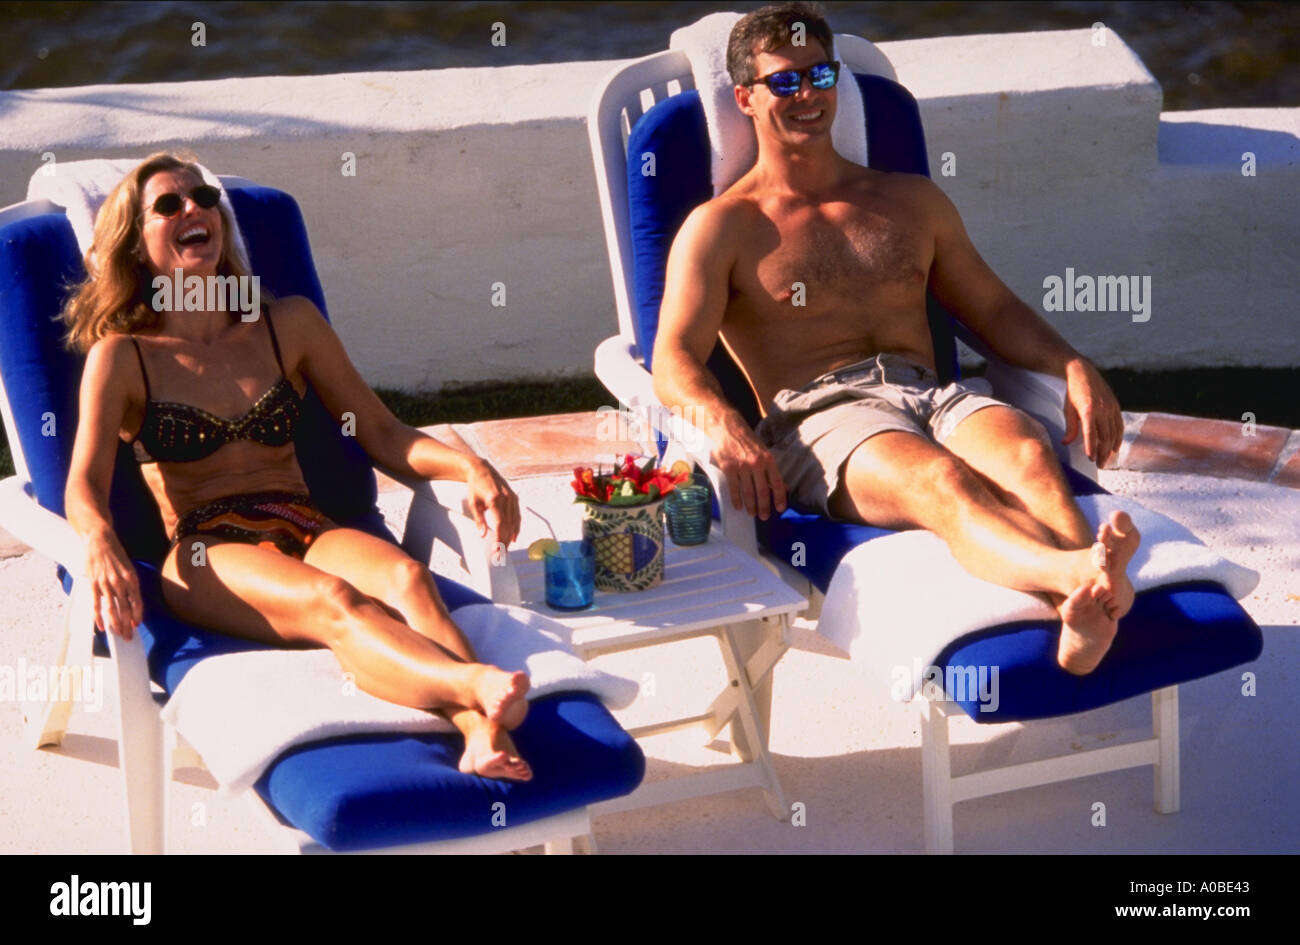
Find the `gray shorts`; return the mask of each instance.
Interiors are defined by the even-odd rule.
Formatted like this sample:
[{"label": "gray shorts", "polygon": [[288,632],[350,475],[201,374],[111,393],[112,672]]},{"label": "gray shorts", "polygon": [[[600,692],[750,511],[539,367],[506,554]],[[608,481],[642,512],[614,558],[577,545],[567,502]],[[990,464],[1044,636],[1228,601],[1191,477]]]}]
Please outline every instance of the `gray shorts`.
[{"label": "gray shorts", "polygon": [[830,516],[829,502],[840,482],[843,465],[859,444],[880,433],[894,431],[912,433],[941,444],[963,420],[984,407],[1008,405],[988,395],[992,388],[982,377],[940,386],[935,372],[905,357],[886,353],[820,376],[800,390],[781,390],[755,432],[772,452],[793,506]]}]

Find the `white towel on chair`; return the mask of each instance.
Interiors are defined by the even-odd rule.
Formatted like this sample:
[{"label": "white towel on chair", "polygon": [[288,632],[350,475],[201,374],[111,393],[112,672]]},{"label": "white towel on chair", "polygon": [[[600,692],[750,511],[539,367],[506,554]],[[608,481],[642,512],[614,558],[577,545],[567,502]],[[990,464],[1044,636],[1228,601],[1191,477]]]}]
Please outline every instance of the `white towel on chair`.
[{"label": "white towel on chair", "polygon": [[[974,631],[1007,623],[1039,619],[1060,619],[1049,605],[1027,593],[998,586],[970,575],[955,559],[943,541],[928,531],[906,531],[872,540],[853,549],[840,563],[826,592],[818,632],[887,682],[897,682],[902,666],[913,683],[912,692],[920,692],[925,670],[950,643]],[[1094,529],[1115,509],[1129,513],[1143,538],[1128,571],[1136,591],[1201,579],[1219,582],[1238,600],[1249,594],[1259,582],[1259,573],[1226,560],[1198,540],[1186,527],[1129,499],[1107,495],[1079,496],[1079,504]]]},{"label": "white towel on chair", "polygon": [[[382,732],[452,732],[456,729],[442,716],[384,701],[362,691],[346,679],[331,650],[283,650],[275,649],[221,655],[205,659],[187,673],[161,715],[198,752],[224,792],[236,792],[253,785],[272,761],[294,745],[348,735]],[[637,682],[594,668],[578,657],[569,645],[570,633],[561,622],[525,609],[506,605],[472,604],[458,609],[451,615],[482,660],[509,671],[524,670],[530,675],[529,700],[562,691],[582,690],[594,693],[610,708],[626,708],[640,692]]]},{"label": "white towel on chair", "polygon": [[[133,159],[93,159],[53,164],[36,171],[30,179],[27,200],[46,199],[64,208],[84,258],[92,244],[96,216],[108,194],[143,158]],[[247,272],[251,272],[246,245],[228,197],[216,176],[203,165],[198,165],[205,182],[222,190],[221,205],[232,223],[235,254]]]},{"label": "white towel on chair", "polygon": [[[742,14],[722,12],[707,15],[695,23],[673,31],[669,47],[684,52],[690,60],[697,90],[701,96],[711,143],[713,192],[716,197],[737,181],[753,166],[757,158],[757,143],[752,119],[740,111],[735,102],[732,82],[726,68],[727,43],[732,29]],[[846,64],[842,67],[838,84],[837,112],[832,128],[832,140],[837,152],[849,160],[864,166],[868,165],[866,129],[861,92]]]}]

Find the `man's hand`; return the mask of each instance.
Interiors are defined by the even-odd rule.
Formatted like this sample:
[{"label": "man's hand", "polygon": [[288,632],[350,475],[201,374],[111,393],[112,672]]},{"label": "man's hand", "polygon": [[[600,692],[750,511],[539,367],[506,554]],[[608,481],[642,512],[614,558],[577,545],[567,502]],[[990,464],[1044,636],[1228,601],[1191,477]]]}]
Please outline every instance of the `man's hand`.
[{"label": "man's hand", "polygon": [[508,484],[492,466],[485,461],[479,460],[471,464],[465,480],[467,486],[469,510],[482,535],[486,535],[492,530],[496,541],[508,545],[518,537],[521,523],[521,515],[518,497]]},{"label": "man's hand", "polygon": [[714,437],[714,461],[720,468],[726,480],[733,508],[738,510],[743,507],[751,516],[756,514],[763,520],[769,518],[774,506],[778,513],[785,511],[787,498],[786,487],[771,454],[754,436],[742,419],[737,416],[725,419]]},{"label": "man's hand", "polygon": [[1070,361],[1066,367],[1067,391],[1065,409],[1066,431],[1062,444],[1070,444],[1082,433],[1084,449],[1089,458],[1102,467],[1118,449],[1122,441],[1124,430],[1119,403],[1112,390],[1095,367],[1082,357]]}]

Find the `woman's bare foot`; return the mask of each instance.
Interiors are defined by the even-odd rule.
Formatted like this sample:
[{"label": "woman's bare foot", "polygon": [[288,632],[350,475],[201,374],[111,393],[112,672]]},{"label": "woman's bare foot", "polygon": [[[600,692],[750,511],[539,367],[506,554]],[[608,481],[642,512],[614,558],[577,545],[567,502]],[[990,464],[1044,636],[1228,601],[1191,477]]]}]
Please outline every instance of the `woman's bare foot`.
[{"label": "woman's bare foot", "polygon": [[460,771],[490,778],[519,781],[530,781],[533,775],[530,766],[518,755],[518,751],[509,735],[501,725],[479,716],[482,722],[467,726],[468,730],[464,732],[466,747],[458,766]]},{"label": "woman's bare foot", "polygon": [[1113,510],[1108,521],[1103,523],[1099,528],[1097,537],[1102,549],[1097,562],[1103,574],[1100,584],[1110,595],[1111,601],[1106,605],[1108,615],[1113,619],[1117,620],[1127,614],[1132,607],[1135,597],[1135,591],[1127,573],[1127,568],[1140,545],[1140,533],[1127,513]]},{"label": "woman's bare foot", "polygon": [[481,712],[488,720],[499,724],[511,731],[521,725],[528,711],[526,695],[530,687],[528,675],[521,671],[510,673],[492,666],[485,666],[474,685],[474,694]]},{"label": "woman's bare foot", "polygon": [[1085,675],[1093,671],[1107,652],[1117,632],[1117,621],[1109,616],[1107,605],[1111,600],[1109,592],[1095,583],[1085,583],[1075,590],[1058,608],[1062,621],[1062,631],[1058,648],[1058,664],[1073,675]]}]

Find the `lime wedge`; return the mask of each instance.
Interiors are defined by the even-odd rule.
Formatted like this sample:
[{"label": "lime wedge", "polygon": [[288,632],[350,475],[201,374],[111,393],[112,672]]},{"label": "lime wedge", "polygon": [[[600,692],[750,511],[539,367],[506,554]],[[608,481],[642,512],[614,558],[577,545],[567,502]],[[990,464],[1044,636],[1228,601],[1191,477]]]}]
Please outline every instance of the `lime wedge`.
[{"label": "lime wedge", "polygon": [[559,543],[555,539],[549,538],[544,538],[534,541],[528,548],[528,558],[533,561],[539,561],[544,560],[546,556],[557,553],[560,549]]}]

